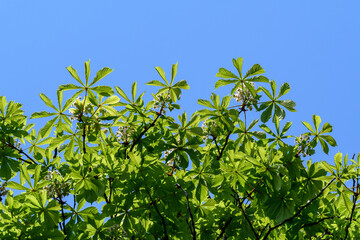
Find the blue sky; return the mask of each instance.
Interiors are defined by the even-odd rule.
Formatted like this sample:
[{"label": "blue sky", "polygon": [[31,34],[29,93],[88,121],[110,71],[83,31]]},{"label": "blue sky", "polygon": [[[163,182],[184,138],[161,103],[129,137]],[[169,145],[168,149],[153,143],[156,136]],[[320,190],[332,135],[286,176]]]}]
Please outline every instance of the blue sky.
[{"label": "blue sky", "polygon": [[[44,110],[45,106],[39,97],[40,92],[55,100],[58,85],[74,82],[65,67],[72,65],[83,77],[83,63],[90,58],[93,77],[97,70],[106,66],[115,70],[103,80],[102,85],[119,86],[129,93],[131,83],[136,80],[141,91],[147,91],[148,96],[157,89],[143,85],[148,81],[159,78],[154,67],[161,66],[169,76],[172,63],[179,62],[177,80],[186,79],[192,89],[184,92],[180,104],[185,112],[192,113],[201,107],[196,104],[198,98],[209,99],[217,79],[215,75],[221,66],[233,70],[231,58],[244,57],[244,71],[257,62],[266,70],[266,76],[279,83],[288,82],[292,88],[288,96],[297,103],[297,113],[288,113],[286,121],[294,121],[291,133],[298,135],[306,130],[301,121],[311,122],[312,114],[320,115],[323,121],[333,124],[333,135],[339,146],[331,149],[329,155],[315,155],[314,160],[325,160],[332,162],[334,154],[339,151],[351,155],[360,151],[358,122],[360,118],[359,95],[359,77],[356,71],[359,67],[360,19],[358,12],[360,4],[355,1],[162,1],[22,1],[0,0],[0,27],[1,31],[0,46],[0,94],[21,103],[28,116],[33,112]],[[223,95],[228,94],[229,88],[225,87],[214,92]]]}]

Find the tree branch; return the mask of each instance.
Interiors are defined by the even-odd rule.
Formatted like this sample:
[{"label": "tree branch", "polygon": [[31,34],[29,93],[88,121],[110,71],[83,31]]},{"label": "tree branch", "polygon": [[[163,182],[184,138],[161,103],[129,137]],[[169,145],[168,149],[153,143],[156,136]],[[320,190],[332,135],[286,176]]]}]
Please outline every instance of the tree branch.
[{"label": "tree branch", "polygon": [[21,160],[27,163],[32,164],[30,163],[35,164],[37,164],[34,159],[33,159],[21,149],[20,149],[16,147],[10,143],[4,142],[6,146],[7,146],[13,149],[18,151],[21,154],[25,155],[30,161],[25,160],[21,158],[18,159]]},{"label": "tree branch", "polygon": [[161,107],[159,111],[158,113],[157,111],[157,116],[148,127],[145,127],[145,128],[140,134],[133,142],[132,147],[131,145],[130,152],[131,152],[135,146],[140,140],[143,136],[150,128],[154,126],[159,117],[162,115],[161,113],[163,109],[163,107]]},{"label": "tree branch", "polygon": [[259,237],[254,228],[251,222],[248,218],[241,204],[240,207],[240,208],[246,220],[250,226],[252,231],[253,231],[254,234],[256,239],[259,239]]},{"label": "tree branch", "polygon": [[351,213],[349,222],[347,226],[346,225],[345,234],[344,240],[347,239],[348,234],[349,232],[349,228],[351,224],[353,218],[354,212],[356,205],[357,199],[359,195],[359,193],[355,192],[354,195],[353,205]]},{"label": "tree branch", "polygon": [[147,192],[148,195],[151,201],[151,203],[155,208],[158,215],[160,216],[164,230],[164,231],[165,238],[163,239],[168,240],[169,238],[167,232],[166,224],[165,219],[161,214],[157,206],[155,201],[152,198],[149,192]]},{"label": "tree branch", "polygon": [[188,193],[182,188],[180,184],[177,183],[175,184],[177,188],[182,190],[183,191],[187,201],[187,209],[189,213],[192,223],[192,229],[190,228],[191,233],[193,237],[193,240],[196,240],[196,233],[194,219],[191,211],[189,202]]},{"label": "tree branch", "polygon": [[318,194],[304,205],[291,217],[282,221],[282,222],[278,224],[273,227],[270,228],[263,239],[267,239],[271,232],[275,229],[292,220],[296,217],[308,206],[319,197],[321,196],[321,195],[325,190],[325,189],[329,187],[330,185],[336,178],[333,178]]},{"label": "tree branch", "polygon": [[218,240],[224,235],[226,229],[230,224],[232,220],[232,217],[230,217],[230,219],[225,222],[224,226],[220,228],[221,230],[221,234],[220,232],[219,236],[215,239]]},{"label": "tree branch", "polygon": [[230,135],[231,135],[232,131],[229,131],[226,137],[224,145],[221,150],[219,156],[218,154],[217,160],[220,160],[228,143]]}]

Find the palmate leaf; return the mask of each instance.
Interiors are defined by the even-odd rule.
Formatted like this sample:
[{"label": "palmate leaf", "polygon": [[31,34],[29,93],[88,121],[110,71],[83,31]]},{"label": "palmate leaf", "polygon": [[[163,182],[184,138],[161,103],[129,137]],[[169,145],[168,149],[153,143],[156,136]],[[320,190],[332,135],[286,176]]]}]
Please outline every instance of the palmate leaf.
[{"label": "palmate leaf", "polygon": [[240,78],[230,71],[224,68],[220,68],[218,74],[217,72],[216,77],[218,77],[228,79],[232,78],[239,79],[240,79]]},{"label": "palmate leaf", "polygon": [[107,67],[105,67],[103,68],[97,72],[97,73],[93,80],[90,84],[89,87],[93,85],[99,81],[113,71],[114,70]]},{"label": "palmate leaf", "polygon": [[245,78],[252,76],[261,74],[265,73],[265,70],[258,64],[254,64],[248,71],[244,77]]},{"label": "palmate leaf", "polygon": [[79,82],[83,87],[84,85],[80,79],[78,75],[76,70],[71,66],[70,66],[66,68],[75,80]]}]

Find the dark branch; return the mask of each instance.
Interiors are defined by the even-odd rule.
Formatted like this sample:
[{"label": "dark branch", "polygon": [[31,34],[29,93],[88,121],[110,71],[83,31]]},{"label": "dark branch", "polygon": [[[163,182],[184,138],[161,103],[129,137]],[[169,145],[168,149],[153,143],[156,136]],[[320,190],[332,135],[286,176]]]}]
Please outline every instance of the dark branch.
[{"label": "dark branch", "polygon": [[166,224],[165,219],[161,214],[157,206],[155,201],[152,198],[149,192],[147,192],[148,195],[151,201],[151,203],[155,208],[158,215],[160,216],[164,230],[164,231],[165,238],[163,239],[168,240],[169,238],[167,232]]},{"label": "dark branch", "polygon": [[161,113],[163,109],[163,107],[161,107],[159,111],[158,113],[157,111],[157,116],[148,127],[145,127],[145,128],[140,134],[133,142],[132,147],[131,145],[130,152],[131,152],[135,146],[140,140],[143,136],[150,128],[154,126],[159,117],[162,115]]},{"label": "dark branch", "polygon": [[18,151],[21,154],[25,155],[30,161],[25,160],[21,158],[18,159],[21,160],[27,163],[32,164],[30,163],[34,164],[37,164],[34,159],[33,159],[21,149],[18,148],[13,145],[13,144],[5,142],[5,146],[6,145],[11,148]]},{"label": "dark branch", "polygon": [[318,221],[312,223],[304,224],[299,228],[303,228],[313,226],[322,222],[328,219],[332,219],[336,216],[329,216],[331,217],[326,217],[318,220]]},{"label": "dark branch", "polygon": [[267,233],[264,238],[264,240],[267,239],[271,232],[275,229],[292,220],[296,217],[308,206],[319,197],[321,196],[321,195],[325,190],[325,189],[329,187],[330,185],[336,178],[333,178],[318,194],[304,205],[291,217],[274,226],[275,227],[271,227]]},{"label": "dark branch", "polygon": [[194,219],[191,211],[189,202],[188,193],[182,188],[180,184],[176,183],[176,186],[177,188],[182,190],[183,191],[187,201],[187,209],[189,213],[192,223],[192,229],[190,228],[191,233],[193,237],[193,240],[196,240],[196,233]]},{"label": "dark branch", "polygon": [[221,230],[221,232],[220,235],[215,239],[218,240],[224,235],[226,229],[230,224],[232,220],[232,218],[231,216],[229,220],[225,222],[224,226],[220,228]]},{"label": "dark branch", "polygon": [[259,239],[259,237],[254,228],[251,222],[248,218],[244,210],[242,205],[239,206],[246,220],[250,226],[252,231],[253,231],[254,234],[256,239]]},{"label": "dark branch", "polygon": [[219,156],[218,154],[217,160],[220,160],[228,143],[230,135],[231,135],[232,131],[229,131],[226,137],[224,145],[221,150]]},{"label": "dark branch", "polygon": [[349,232],[349,228],[351,224],[353,218],[354,212],[354,211],[356,207],[357,197],[358,199],[359,193],[357,192],[354,193],[353,205],[351,213],[349,222],[347,226],[346,225],[345,234],[344,240],[347,239],[348,234]]}]

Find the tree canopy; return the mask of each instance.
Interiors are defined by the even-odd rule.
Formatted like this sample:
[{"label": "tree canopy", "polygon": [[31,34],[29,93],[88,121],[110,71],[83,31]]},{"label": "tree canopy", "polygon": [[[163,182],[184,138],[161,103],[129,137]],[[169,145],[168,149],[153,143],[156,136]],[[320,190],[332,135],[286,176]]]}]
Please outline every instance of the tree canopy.
[{"label": "tree canopy", "polygon": [[[295,102],[285,98],[291,87],[287,82],[278,87],[275,81],[264,76],[265,70],[257,63],[245,72],[242,68],[243,58],[233,59],[234,71],[221,67],[216,75],[219,79],[215,84],[215,88],[230,86],[229,94],[223,97],[211,92],[210,99],[198,99],[199,110],[191,115],[184,112],[173,118],[180,107],[181,92],[190,88],[186,80],[176,80],[177,64],[173,64],[169,75],[160,67],[155,67],[160,79],[150,81],[146,84],[157,88],[151,101],[145,102],[143,93],[137,93],[137,82],[133,83],[128,95],[120,86],[112,87],[98,84],[113,70],[106,67],[98,71],[94,78],[90,79],[90,61],[85,62],[84,78],[80,78],[76,70],[70,65],[67,69],[75,81],[58,87],[56,104],[42,92],[40,96],[46,106],[44,111],[32,113],[31,119],[46,118],[47,122],[37,131],[34,123],[28,123],[28,117],[24,115],[21,104],[6,100],[5,96],[0,96],[0,239],[251,239],[360,239],[358,195],[359,194],[360,158],[336,153],[333,166],[325,161],[303,161],[305,156],[316,158],[316,151],[329,152],[329,146],[336,146],[336,141],[331,137],[332,127],[329,123],[322,124],[319,116],[313,114],[312,123],[303,121],[304,131],[300,136],[291,136],[287,133],[293,122],[285,122],[286,111],[295,112]],[[64,92],[71,93],[70,97],[64,100]]]}]

